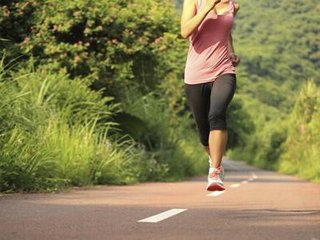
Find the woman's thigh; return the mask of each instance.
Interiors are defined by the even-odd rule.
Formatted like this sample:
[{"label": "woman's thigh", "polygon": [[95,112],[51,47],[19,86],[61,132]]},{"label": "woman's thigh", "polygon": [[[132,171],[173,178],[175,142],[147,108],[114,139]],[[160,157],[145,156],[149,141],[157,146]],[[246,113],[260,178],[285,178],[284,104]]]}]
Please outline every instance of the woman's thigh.
[{"label": "woman's thigh", "polygon": [[210,88],[211,90],[210,84],[213,84],[211,83],[202,83],[200,84],[185,84],[185,90],[189,107],[191,108],[193,116],[197,126],[200,140],[201,142],[204,146],[208,146],[209,128],[208,116],[210,104]]},{"label": "woman's thigh", "polygon": [[210,128],[210,130],[219,129],[223,130],[226,129],[226,114],[227,108],[233,97],[236,89],[236,74],[224,74],[217,78],[214,82],[212,86],[210,97],[210,104],[208,117]]}]

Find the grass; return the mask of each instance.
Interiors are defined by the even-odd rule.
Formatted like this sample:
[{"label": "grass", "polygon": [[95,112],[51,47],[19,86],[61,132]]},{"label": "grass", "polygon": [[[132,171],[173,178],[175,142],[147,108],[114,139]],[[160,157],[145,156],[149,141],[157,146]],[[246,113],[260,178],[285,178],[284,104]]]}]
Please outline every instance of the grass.
[{"label": "grass", "polygon": [[0,166],[0,191],[8,192],[15,191],[54,191],[64,187],[73,186],[81,186],[91,184],[126,184],[152,178],[151,172],[156,172],[156,176],[167,170],[155,161],[128,135],[120,135],[117,131],[117,123],[113,121],[111,116],[121,111],[118,103],[113,103],[111,97],[103,97],[100,92],[92,91],[88,86],[91,82],[87,79],[76,79],[70,80],[65,71],[55,72],[50,70],[49,66],[41,66],[35,72],[32,68],[4,74],[3,69],[0,78],[0,155],[1,159]]}]

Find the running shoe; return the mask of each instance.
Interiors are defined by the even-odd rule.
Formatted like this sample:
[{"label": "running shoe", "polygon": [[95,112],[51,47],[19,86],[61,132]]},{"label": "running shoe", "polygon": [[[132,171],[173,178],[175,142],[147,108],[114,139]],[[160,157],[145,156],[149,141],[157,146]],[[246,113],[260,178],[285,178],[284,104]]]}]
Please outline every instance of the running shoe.
[{"label": "running shoe", "polygon": [[209,170],[208,178],[207,191],[221,191],[225,190],[224,184],[223,183],[224,175],[224,171],[222,166],[218,167],[220,168],[216,168],[210,167]]},{"label": "running shoe", "polygon": [[[209,165],[209,175],[210,173],[210,172],[214,171],[214,169],[213,171],[214,167],[211,160],[210,155],[209,157],[209,161],[208,159]],[[224,175],[225,177],[224,171],[224,169],[221,163],[220,168],[221,171],[220,176],[221,180],[224,181]],[[208,177],[209,179],[209,176]]]}]

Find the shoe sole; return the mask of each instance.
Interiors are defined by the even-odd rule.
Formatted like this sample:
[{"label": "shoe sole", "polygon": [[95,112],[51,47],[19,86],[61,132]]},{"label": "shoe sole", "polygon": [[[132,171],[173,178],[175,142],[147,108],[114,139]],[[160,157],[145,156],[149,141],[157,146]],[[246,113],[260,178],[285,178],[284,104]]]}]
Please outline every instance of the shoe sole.
[{"label": "shoe sole", "polygon": [[225,188],[218,184],[214,183],[213,183],[207,187],[207,191],[224,191],[225,189]]}]

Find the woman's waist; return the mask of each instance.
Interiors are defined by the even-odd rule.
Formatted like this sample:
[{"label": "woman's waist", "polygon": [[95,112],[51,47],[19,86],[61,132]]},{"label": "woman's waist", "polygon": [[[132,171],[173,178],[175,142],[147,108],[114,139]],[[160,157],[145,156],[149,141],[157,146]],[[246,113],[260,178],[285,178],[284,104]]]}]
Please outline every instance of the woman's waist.
[{"label": "woman's waist", "polygon": [[226,48],[219,51],[208,51],[200,53],[200,54],[195,51],[189,51],[186,62],[187,65],[213,65],[217,63],[217,62],[226,61],[231,61],[230,57],[229,56],[229,52],[227,48]]}]

